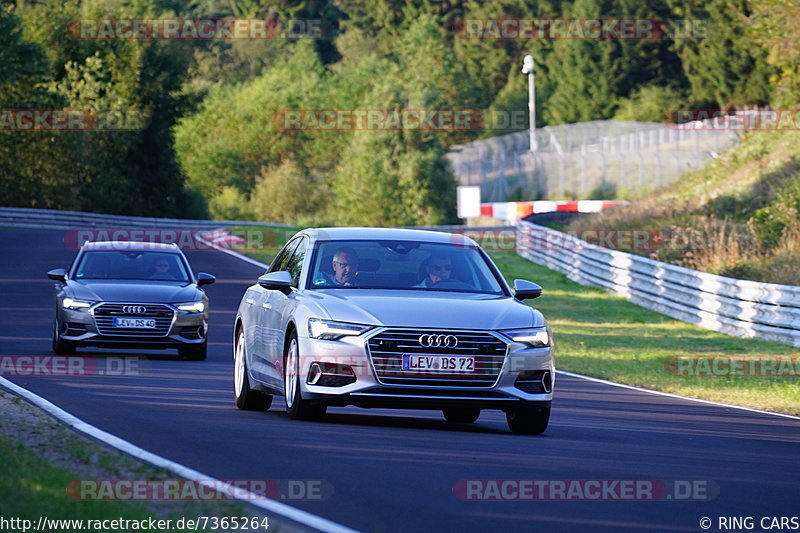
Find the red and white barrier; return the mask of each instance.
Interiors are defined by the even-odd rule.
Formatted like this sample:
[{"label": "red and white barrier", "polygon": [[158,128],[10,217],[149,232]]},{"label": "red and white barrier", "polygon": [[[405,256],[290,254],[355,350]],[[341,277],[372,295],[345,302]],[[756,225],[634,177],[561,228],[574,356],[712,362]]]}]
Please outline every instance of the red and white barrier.
[{"label": "red and white barrier", "polygon": [[524,218],[532,214],[559,212],[597,213],[607,208],[629,205],[629,202],[622,200],[594,200],[560,201],[539,200],[537,201],[481,203],[481,216],[485,216],[503,220],[514,220]]}]

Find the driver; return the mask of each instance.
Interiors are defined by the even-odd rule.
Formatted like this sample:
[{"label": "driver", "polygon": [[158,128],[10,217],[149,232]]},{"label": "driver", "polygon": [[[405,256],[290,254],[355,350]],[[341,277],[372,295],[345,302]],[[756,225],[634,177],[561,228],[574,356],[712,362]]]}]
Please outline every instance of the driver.
[{"label": "driver", "polygon": [[349,247],[343,247],[336,250],[333,256],[331,266],[335,276],[330,280],[333,285],[351,287],[356,285],[356,278],[358,271],[359,258],[355,251]]},{"label": "driver", "polygon": [[452,268],[452,264],[451,260],[448,256],[441,254],[434,254],[426,260],[425,270],[427,274],[421,282],[413,286],[416,288],[428,288],[442,281],[450,279]]},{"label": "driver", "polygon": [[152,271],[150,275],[150,279],[174,280],[175,278],[170,271],[170,265],[168,260],[163,257],[159,257],[152,265]]}]

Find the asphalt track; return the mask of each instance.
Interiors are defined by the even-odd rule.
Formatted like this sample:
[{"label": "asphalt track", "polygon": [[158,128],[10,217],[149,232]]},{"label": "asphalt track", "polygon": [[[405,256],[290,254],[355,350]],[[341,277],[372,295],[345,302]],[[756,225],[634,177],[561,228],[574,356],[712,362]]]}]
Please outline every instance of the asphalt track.
[{"label": "asphalt track", "polygon": [[[268,413],[237,411],[232,402],[231,332],[235,309],[244,291],[262,271],[257,267],[216,251],[188,251],[194,270],[214,273],[220,281],[208,289],[211,305],[209,359],[203,362],[178,361],[173,352],[151,352],[136,376],[7,377],[91,424],[157,454],[220,479],[269,479],[324,480],[334,491],[327,499],[284,502],[355,529],[373,532],[416,531],[701,531],[700,518],[710,517],[713,531],[719,531],[718,517],[754,516],[756,532],[762,517],[800,515],[798,500],[800,421],[666,397],[559,375],[550,428],[540,437],[510,435],[501,412],[485,411],[474,426],[445,424],[439,412],[333,408],[322,422],[290,421],[283,415],[283,402],[277,399]],[[0,355],[50,355],[53,283],[44,276],[48,269],[67,266],[75,252],[64,245],[64,231],[0,229]],[[466,479],[609,480],[700,480],[720,489],[715,498],[706,500],[602,501],[463,501],[454,495],[454,486]],[[80,354],[109,353],[94,349]]]}]

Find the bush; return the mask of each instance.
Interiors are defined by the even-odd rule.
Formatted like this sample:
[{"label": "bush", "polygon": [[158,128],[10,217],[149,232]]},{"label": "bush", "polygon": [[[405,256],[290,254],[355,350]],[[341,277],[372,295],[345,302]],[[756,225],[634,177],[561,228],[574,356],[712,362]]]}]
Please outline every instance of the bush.
[{"label": "bush", "polygon": [[220,220],[254,220],[253,213],[250,211],[246,197],[236,188],[232,186],[224,186],[220,192],[212,197],[209,202],[209,211],[213,219]]},{"label": "bush", "polygon": [[289,160],[272,170],[264,168],[258,176],[250,201],[250,208],[258,220],[294,224],[299,224],[305,221],[319,221],[320,213],[327,197],[327,189],[319,179],[312,178],[306,170],[293,161]]},{"label": "bush", "polygon": [[663,122],[669,119],[671,113],[680,109],[689,107],[686,103],[686,96],[683,91],[670,87],[646,86],[634,92],[628,99],[620,100],[618,109],[614,117],[615,120],[651,122]]}]

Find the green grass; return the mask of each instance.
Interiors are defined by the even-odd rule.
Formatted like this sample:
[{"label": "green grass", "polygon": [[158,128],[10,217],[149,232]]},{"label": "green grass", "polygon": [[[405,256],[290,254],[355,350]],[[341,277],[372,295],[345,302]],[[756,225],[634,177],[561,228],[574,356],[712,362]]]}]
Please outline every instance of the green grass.
[{"label": "green grass", "polygon": [[[668,359],[675,356],[722,355],[800,355],[796,349],[782,344],[737,338],[708,330],[670,318],[628,302],[623,298],[611,295],[600,289],[582,286],[568,279],[562,274],[529,262],[512,251],[495,251],[490,254],[510,284],[517,278],[527,279],[544,286],[543,296],[529,303],[544,314],[554,332],[557,368],[622,383],[694,397],[792,414],[800,414],[800,389],[797,377],[677,376],[667,371]],[[283,243],[278,243],[275,247],[246,253],[268,264]]]},{"label": "green grass", "polygon": [[[239,503],[222,499],[199,501],[192,500],[155,502],[143,500],[131,501],[80,500],[77,493],[79,480],[163,480],[179,478],[175,474],[106,447],[77,433],[65,426],[51,419],[41,411],[9,393],[0,390],[0,411],[4,412],[0,420],[0,517],[7,519],[14,518],[33,521],[33,528],[41,517],[58,520],[112,520],[121,518],[129,520],[172,520],[171,532],[195,530],[174,527],[179,518],[214,517],[253,517],[252,511]],[[54,531],[71,531],[75,528],[63,524],[63,529],[45,528]],[[165,531],[140,527],[139,531]],[[13,531],[0,527],[2,531]]]},{"label": "green grass", "polygon": [[[223,515],[232,516],[253,516],[241,507],[230,504],[177,502],[173,504],[158,504],[158,511],[145,502],[93,501],[80,501],[68,495],[67,488],[75,480],[92,478],[55,465],[5,435],[0,435],[0,456],[2,460],[0,467],[0,516],[6,519],[15,518],[32,521],[34,527],[40,517],[68,520],[112,520],[121,518],[131,520],[146,520],[151,517],[157,520],[171,519],[173,524],[182,517],[193,518],[200,516],[220,516],[220,506],[224,505],[229,510]],[[138,531],[154,532],[165,531],[146,527]],[[173,528],[168,529],[173,532],[194,530]],[[98,446],[89,442],[88,447]]]}]

